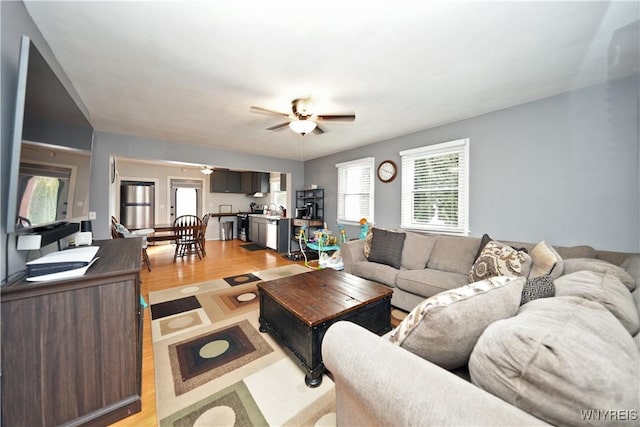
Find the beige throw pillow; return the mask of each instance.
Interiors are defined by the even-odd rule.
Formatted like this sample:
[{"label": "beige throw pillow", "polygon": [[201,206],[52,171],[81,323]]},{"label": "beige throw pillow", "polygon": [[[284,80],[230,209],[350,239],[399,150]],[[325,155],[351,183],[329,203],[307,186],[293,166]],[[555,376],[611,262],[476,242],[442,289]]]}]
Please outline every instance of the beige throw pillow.
[{"label": "beige throw pillow", "polygon": [[465,365],[478,338],[487,326],[493,322],[516,314],[520,304],[522,290],[526,279],[510,277],[495,277],[458,288],[443,292],[425,300],[411,311],[400,324],[390,335],[390,341],[422,357],[447,369],[454,369]]},{"label": "beige throw pillow", "polygon": [[495,241],[490,241],[486,245],[474,263],[469,274],[469,282],[471,283],[492,277],[499,276],[528,276],[531,268],[532,260],[530,256],[526,253],[515,249],[508,245]]},{"label": "beige throw pillow", "polygon": [[563,260],[555,249],[546,241],[542,241],[535,246],[529,253],[532,259],[532,265],[529,277],[534,278],[545,275],[549,275],[553,280],[561,276],[564,268]]}]

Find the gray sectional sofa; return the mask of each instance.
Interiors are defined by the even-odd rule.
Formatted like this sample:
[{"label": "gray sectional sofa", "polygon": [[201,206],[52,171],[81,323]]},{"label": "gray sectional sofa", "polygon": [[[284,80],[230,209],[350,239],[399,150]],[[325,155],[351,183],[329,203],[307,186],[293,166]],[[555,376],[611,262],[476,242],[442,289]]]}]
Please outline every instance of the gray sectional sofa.
[{"label": "gray sectional sofa", "polygon": [[[523,290],[539,280],[525,277],[493,277],[469,284],[469,273],[478,254],[481,239],[476,238],[406,233],[401,259],[383,264],[369,261],[364,254],[364,241],[350,241],[341,247],[346,272],[386,284],[394,289],[392,304],[411,312],[399,326],[381,338],[352,323],[338,322],[328,329],[322,344],[323,359],[336,384],[338,425],[360,426],[505,425],[640,425],[640,255],[596,250],[587,246],[555,249],[563,261],[562,270],[542,278],[553,284],[552,293],[525,300]],[[518,248],[535,249],[535,243],[503,242]]]},{"label": "gray sectional sofa", "polygon": [[[341,248],[345,272],[384,284],[394,289],[392,305],[409,312],[426,298],[447,290],[463,286],[469,283],[468,276],[474,262],[481,242],[481,238],[406,232],[399,269],[388,265],[369,261],[364,255],[365,240],[355,240],[344,243]],[[631,254],[597,250],[588,245],[569,247],[554,247],[563,259],[576,258],[595,258],[608,261],[619,265]],[[509,245],[531,251],[537,243],[518,242],[499,240]]]}]

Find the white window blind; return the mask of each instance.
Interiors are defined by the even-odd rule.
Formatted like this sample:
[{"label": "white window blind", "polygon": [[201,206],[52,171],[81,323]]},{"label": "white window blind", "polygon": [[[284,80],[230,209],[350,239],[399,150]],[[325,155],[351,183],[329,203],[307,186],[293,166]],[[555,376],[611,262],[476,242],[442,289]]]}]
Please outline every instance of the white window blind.
[{"label": "white window blind", "polygon": [[337,212],[337,221],[340,223],[358,223],[361,218],[366,218],[370,223],[374,223],[374,158],[370,157],[343,163],[336,164],[338,171]]},{"label": "white window blind", "polygon": [[468,198],[469,176],[469,139],[463,139],[400,152],[402,169],[401,224],[403,228],[463,235],[468,235]]}]

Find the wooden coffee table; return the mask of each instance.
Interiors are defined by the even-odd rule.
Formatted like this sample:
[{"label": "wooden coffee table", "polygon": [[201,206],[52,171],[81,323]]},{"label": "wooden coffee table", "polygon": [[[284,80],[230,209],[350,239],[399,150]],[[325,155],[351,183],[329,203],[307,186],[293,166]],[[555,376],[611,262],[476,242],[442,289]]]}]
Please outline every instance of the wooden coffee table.
[{"label": "wooden coffee table", "polygon": [[390,303],[392,290],[386,286],[339,271],[323,269],[257,284],[260,297],[260,331],[272,333],[287,349],[305,372],[305,383],[310,387],[320,386],[325,368],[322,360],[321,345],[325,332],[333,323],[343,320],[351,321],[380,335],[391,330],[390,319]]}]

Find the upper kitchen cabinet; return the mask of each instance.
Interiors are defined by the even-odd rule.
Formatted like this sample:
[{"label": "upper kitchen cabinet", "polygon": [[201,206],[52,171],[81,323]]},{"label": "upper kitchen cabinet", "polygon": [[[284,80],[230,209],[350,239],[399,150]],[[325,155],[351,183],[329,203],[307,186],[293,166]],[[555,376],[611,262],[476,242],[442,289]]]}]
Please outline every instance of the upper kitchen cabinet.
[{"label": "upper kitchen cabinet", "polygon": [[269,173],[255,172],[241,172],[241,192],[246,194],[263,193],[269,193]]},{"label": "upper kitchen cabinet", "polygon": [[214,170],[210,177],[211,182],[210,185],[210,192],[215,193],[244,193],[241,189],[241,172],[225,170]]}]

